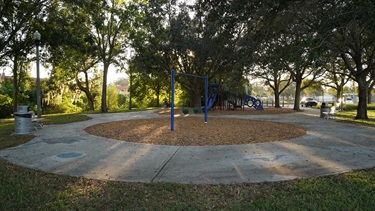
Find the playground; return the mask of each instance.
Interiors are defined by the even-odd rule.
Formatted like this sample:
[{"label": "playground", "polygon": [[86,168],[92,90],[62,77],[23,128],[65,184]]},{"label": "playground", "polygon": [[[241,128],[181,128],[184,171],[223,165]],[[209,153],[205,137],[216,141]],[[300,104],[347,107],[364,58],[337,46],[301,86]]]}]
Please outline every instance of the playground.
[{"label": "playground", "polygon": [[[169,131],[169,116],[157,113],[153,110],[110,114],[88,114],[92,119],[87,121],[58,125],[46,125],[43,129],[34,132],[35,138],[26,144],[0,151],[0,157],[18,165],[51,173],[97,179],[137,182],[167,182],[191,184],[225,184],[249,182],[254,183],[268,181],[278,181],[336,174],[359,169],[371,168],[375,166],[375,146],[373,140],[375,132],[372,128],[319,118],[319,110],[307,108],[300,112],[294,112],[283,114],[265,114],[266,107],[259,115],[244,115],[242,111],[220,111],[231,115],[217,114],[213,111],[209,114],[208,122],[204,123],[202,114],[181,115],[177,109],[175,131]],[[170,134],[170,143],[159,137]],[[120,127],[124,132],[117,137]],[[280,140],[275,134],[284,138]],[[148,140],[144,142],[138,142],[142,139]],[[119,139],[126,137],[126,141]],[[218,142],[225,140],[229,142]]]},{"label": "playground", "polygon": [[[175,128],[174,132],[170,132],[170,122],[168,116],[170,113],[170,109],[165,109],[157,110],[156,114],[165,115],[165,118],[161,118],[154,121],[147,119],[142,119],[126,121],[120,121],[104,123],[91,126],[84,130],[91,134],[123,141],[144,143],[162,145],[187,146],[229,145],[238,144],[251,144],[265,142],[270,142],[290,139],[298,137],[306,134],[306,130],[301,127],[289,124],[258,120],[232,118],[233,115],[265,115],[294,113],[293,109],[267,108],[261,111],[252,108],[244,110],[210,110],[208,123],[204,123],[202,114],[183,115],[182,109],[176,109]],[[214,117],[220,115],[221,118]],[[272,129],[272,134],[269,130]]]}]

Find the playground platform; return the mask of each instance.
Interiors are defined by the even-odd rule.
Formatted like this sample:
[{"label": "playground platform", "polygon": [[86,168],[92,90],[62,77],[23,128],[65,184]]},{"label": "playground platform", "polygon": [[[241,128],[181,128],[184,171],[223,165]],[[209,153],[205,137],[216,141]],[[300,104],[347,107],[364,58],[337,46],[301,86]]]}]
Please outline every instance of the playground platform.
[{"label": "playground platform", "polygon": [[35,138],[26,144],[0,151],[0,157],[14,164],[51,173],[96,179],[113,180],[131,182],[167,182],[189,184],[214,184],[253,183],[269,181],[279,181],[336,174],[358,169],[370,168],[375,166],[375,128],[319,118],[319,109],[303,108],[304,112],[274,115],[233,115],[227,118],[236,118],[256,120],[264,120],[292,124],[304,127],[307,131],[306,135],[289,140],[255,144],[215,146],[169,146],[133,143],[104,138],[88,134],[83,129],[89,126],[104,122],[148,118],[169,118],[158,115],[151,111],[109,114],[90,114],[91,120],[61,125],[47,125],[42,129],[34,132]]}]

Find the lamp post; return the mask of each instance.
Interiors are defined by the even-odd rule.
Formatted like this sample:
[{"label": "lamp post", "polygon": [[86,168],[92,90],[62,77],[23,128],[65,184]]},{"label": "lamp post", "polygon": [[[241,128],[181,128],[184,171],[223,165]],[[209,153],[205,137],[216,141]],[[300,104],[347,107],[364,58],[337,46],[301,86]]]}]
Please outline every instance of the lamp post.
[{"label": "lamp post", "polygon": [[41,118],[41,96],[40,79],[39,62],[39,48],[41,37],[40,33],[37,31],[35,31],[34,35],[34,39],[36,47],[36,63],[37,79],[36,84],[37,82],[37,117],[40,118]]}]

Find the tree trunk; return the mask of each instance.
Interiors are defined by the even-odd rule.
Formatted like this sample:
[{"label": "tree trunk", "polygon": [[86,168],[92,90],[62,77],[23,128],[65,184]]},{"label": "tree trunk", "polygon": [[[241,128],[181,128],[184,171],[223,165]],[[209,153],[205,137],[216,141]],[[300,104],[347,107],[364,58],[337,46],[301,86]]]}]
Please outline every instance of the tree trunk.
[{"label": "tree trunk", "polygon": [[94,111],[95,109],[94,103],[94,99],[92,95],[91,96],[91,92],[88,92],[84,91],[88,100],[88,102],[89,110],[90,110]]},{"label": "tree trunk", "polygon": [[87,93],[86,95],[88,99],[89,110],[90,110],[94,111],[95,109],[94,103],[94,99],[91,94],[91,92]]},{"label": "tree trunk", "polygon": [[294,106],[293,110],[298,110],[296,111],[300,110],[300,101],[301,87],[301,83],[303,82],[299,81],[296,81],[296,85],[295,98]]},{"label": "tree trunk", "polygon": [[85,71],[85,76],[86,80],[85,83],[85,87],[83,87],[81,83],[78,78],[79,77],[76,77],[76,81],[78,86],[80,90],[84,92],[88,100],[89,111],[90,110],[94,111],[95,110],[94,103],[94,99],[90,91],[89,86],[89,82],[88,77],[86,72]]},{"label": "tree trunk", "polygon": [[341,98],[342,92],[341,93],[342,88],[340,86],[340,88],[335,91],[337,91],[336,94],[336,103],[338,103],[340,98]]},{"label": "tree trunk", "polygon": [[200,92],[198,93],[197,94],[195,90],[190,90],[188,91],[190,99],[190,100],[192,104],[193,107],[200,108],[202,105],[201,99],[201,95]]},{"label": "tree trunk", "polygon": [[356,119],[368,119],[367,110],[367,90],[366,75],[363,74],[363,75],[358,76],[356,80],[358,84],[358,95],[359,101],[357,109],[357,114],[355,118]]},{"label": "tree trunk", "polygon": [[[340,108],[342,111],[343,107],[343,101],[342,96],[343,92],[342,94],[343,86],[344,86],[342,82],[341,85],[340,85],[338,90],[337,88],[336,97],[336,103],[340,102]],[[338,100],[341,99],[340,101]]]},{"label": "tree trunk", "polygon": [[14,58],[13,69],[13,94],[12,92],[13,99],[12,104],[14,113],[15,112],[17,111],[18,101],[18,94],[19,90],[18,79],[18,58],[16,57]]},{"label": "tree trunk", "polygon": [[129,110],[133,109],[132,108],[132,90],[133,76],[134,75],[130,74],[129,79],[129,85],[128,89],[129,93]]},{"label": "tree trunk", "polygon": [[158,86],[156,90],[156,107],[159,107],[160,105],[160,89],[162,89]]},{"label": "tree trunk", "polygon": [[279,87],[279,83],[278,85],[277,81],[275,81],[274,91],[275,103],[275,108],[279,108],[281,107],[280,104],[280,98]]},{"label": "tree trunk", "polygon": [[104,113],[108,112],[107,107],[107,79],[108,69],[110,64],[107,62],[105,62],[104,65],[103,76],[102,93],[101,108],[101,112]]},{"label": "tree trunk", "polygon": [[193,107],[198,108],[200,108],[202,106],[201,103],[202,105],[201,96],[198,94],[197,94],[193,96],[192,101]]},{"label": "tree trunk", "polygon": [[280,108],[281,107],[280,104],[280,96],[278,92],[274,92],[275,102],[275,108]]}]

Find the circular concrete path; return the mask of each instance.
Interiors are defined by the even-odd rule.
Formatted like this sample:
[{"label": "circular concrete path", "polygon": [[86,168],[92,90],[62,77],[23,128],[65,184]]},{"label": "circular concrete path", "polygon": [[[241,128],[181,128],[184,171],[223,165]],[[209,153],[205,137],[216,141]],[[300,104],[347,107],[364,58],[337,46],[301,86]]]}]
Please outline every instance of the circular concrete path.
[{"label": "circular concrete path", "polygon": [[14,148],[10,148],[0,151],[0,157],[18,165],[40,170],[51,173],[90,178],[134,182],[165,182],[201,184],[223,184],[251,182],[277,181],[335,174],[358,169],[370,168],[375,166],[375,128],[355,125],[319,118],[319,109],[304,108],[304,112],[274,115],[209,116],[209,118],[228,118],[255,119],[293,124],[304,127],[307,131],[306,135],[290,140],[266,143],[239,145],[211,146],[168,146],[132,143],[95,136],[86,133],[83,129],[88,126],[104,122],[146,118],[168,118],[149,111],[109,114],[91,114],[92,120],[62,125],[47,125],[42,129],[35,132],[36,138],[29,142]]}]

